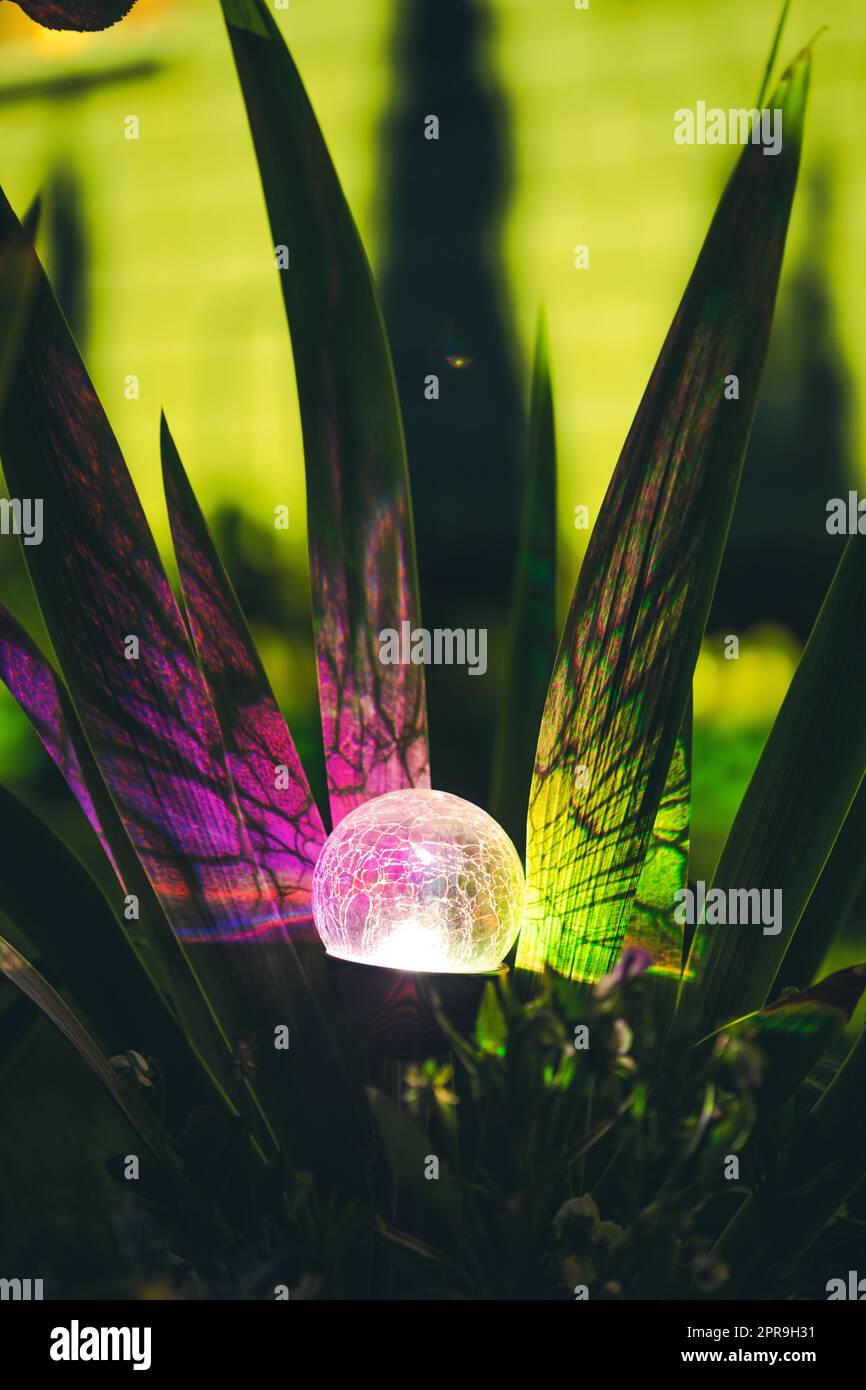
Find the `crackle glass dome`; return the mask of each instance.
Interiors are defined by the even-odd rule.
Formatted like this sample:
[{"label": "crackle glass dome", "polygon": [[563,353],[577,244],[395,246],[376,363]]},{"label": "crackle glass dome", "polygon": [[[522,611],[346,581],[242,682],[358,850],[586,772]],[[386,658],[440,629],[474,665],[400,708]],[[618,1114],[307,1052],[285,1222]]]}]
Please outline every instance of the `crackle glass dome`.
[{"label": "crackle glass dome", "polygon": [[412,971],[479,972],[497,968],[516,938],[520,925],[524,893],[524,874],[520,858],[505,831],[484,810],[450,793],[435,790],[409,789],[383,794],[353,809],[332,832],[316,865],[312,887],[312,908],[317,930],[329,954],[354,961]]}]

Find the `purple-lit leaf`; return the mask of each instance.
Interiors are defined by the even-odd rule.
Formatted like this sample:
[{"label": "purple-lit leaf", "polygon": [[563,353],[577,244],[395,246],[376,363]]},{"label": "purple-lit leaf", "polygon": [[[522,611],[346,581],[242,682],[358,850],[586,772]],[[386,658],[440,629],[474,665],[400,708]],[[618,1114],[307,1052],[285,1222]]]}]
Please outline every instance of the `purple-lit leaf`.
[{"label": "purple-lit leaf", "polygon": [[[800,153],[810,62],[807,51],[791,65],[769,105],[783,109],[784,148],[768,158],[761,144],[746,144],[720,202],[698,261],[626,441],[588,547],[557,656],[539,738],[528,816],[527,912],[516,963],[538,979],[546,963],[572,978],[593,979],[605,973],[619,954],[684,712],[736,494],[766,351]],[[738,396],[726,395],[726,379],[738,378]]]},{"label": "purple-lit leaf", "polygon": [[26,632],[4,606],[0,604],[0,677],[29,719],[49,755],[58,768],[79,803],[122,884],[122,876],[101,825],[81,766],[72,731],[77,721],[65,691],[49,662],[41,654]]},{"label": "purple-lit leaf", "polygon": [[[128,833],[176,930],[185,937],[235,938],[273,921],[273,903],[258,883],[221,756],[220,734],[213,707],[189,646],[186,632],[120,451],[45,279],[41,278],[21,357],[1,420],[0,450],[10,491],[19,496],[35,493],[44,499],[44,535],[40,546],[22,547],[42,609],[80,719]],[[0,212],[4,238],[18,225],[4,199]]]},{"label": "purple-lit leaf", "polygon": [[228,576],[224,570],[164,419],[161,434],[163,470],[169,516],[188,617],[197,654],[214,700],[225,743],[228,764],[255,853],[276,896],[282,921],[295,933],[311,933],[310,892],[313,869],[326,835],[290,734],[271,689]]},{"label": "purple-lit leaf", "polygon": [[311,577],[321,707],[332,818],[335,823],[354,806],[373,795],[411,786],[430,786],[423,667],[410,663],[382,664],[379,634],[413,629],[420,622],[413,533],[403,434],[389,349],[365,253],[301,80],[273,19],[261,0],[223,0],[223,7],[258,158],[278,265],[289,261],[279,272],[292,339],[305,449]]},{"label": "purple-lit leaf", "polygon": [[[772,988],[774,994],[785,988],[798,988],[816,977],[834,941],[842,941],[852,936],[859,913],[858,905],[866,883],[866,859],[862,850],[866,842],[866,780],[860,786],[829,856],[813,889]],[[845,614],[846,627],[850,617]]]},{"label": "purple-lit leaf", "polygon": [[[0,451],[11,493],[44,499],[44,535],[40,545],[23,549],[51,639],[82,727],[125,829],[229,1045],[231,1054],[263,1044],[262,1065],[255,1072],[255,1094],[270,1090],[269,1121],[283,1120],[284,1067],[272,1044],[273,1028],[284,1022],[292,974],[275,896],[258,868],[239,813],[213,704],[188,642],[185,626],[115,439],[32,249],[39,283],[22,350],[0,422]],[[20,232],[6,199],[0,203],[0,247]]]},{"label": "purple-lit leaf", "polygon": [[[239,1097],[231,1072],[231,1058],[223,1038],[167,920],[157,896],[138,859],[101,778],[65,688],[52,667],[10,613],[0,605],[0,676],[18,701],[85,812],[117,874],[120,900],[117,907],[124,933],[171,1014],[184,1027],[188,1041],[220,1089],[237,1108]],[[137,901],[137,916],[130,915],[128,894]]]}]

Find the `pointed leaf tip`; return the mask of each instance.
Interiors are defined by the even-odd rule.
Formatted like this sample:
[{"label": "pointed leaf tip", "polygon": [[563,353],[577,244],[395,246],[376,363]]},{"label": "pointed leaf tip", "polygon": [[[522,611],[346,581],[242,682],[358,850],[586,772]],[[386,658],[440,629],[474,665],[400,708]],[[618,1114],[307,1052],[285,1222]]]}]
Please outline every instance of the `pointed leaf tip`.
[{"label": "pointed leaf tip", "polygon": [[[526,910],[517,957],[517,968],[538,978],[546,962],[575,979],[593,980],[608,970],[621,947],[688,695],[733,507],[766,352],[799,162],[809,66],[804,60],[775,100],[783,108],[781,147],[747,143],[739,154],[621,454],[587,549],[555,664],[539,735],[528,817]],[[724,388],[733,372],[738,383],[738,409],[728,410]]]},{"label": "pointed leaf tip", "polygon": [[274,248],[291,247],[291,263],[279,275],[291,336],[304,441],[312,598],[323,734],[333,823],[369,797],[405,787],[430,787],[424,665],[384,659],[380,643],[417,629],[420,619],[413,526],[403,430],[389,345],[368,260],[306,90],[269,8],[260,0],[223,0],[223,9],[258,160]]}]

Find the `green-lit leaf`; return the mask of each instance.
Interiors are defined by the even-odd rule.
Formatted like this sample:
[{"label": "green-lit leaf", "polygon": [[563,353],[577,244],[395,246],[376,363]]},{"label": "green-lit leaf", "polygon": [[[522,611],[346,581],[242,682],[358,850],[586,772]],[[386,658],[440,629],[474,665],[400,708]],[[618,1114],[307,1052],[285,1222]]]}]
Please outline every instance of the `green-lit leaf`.
[{"label": "green-lit leaf", "polygon": [[653,959],[648,973],[680,979],[683,966],[683,928],[675,919],[676,893],[687,886],[688,877],[691,795],[691,709],[684,720],[684,732],[677,740],[637,887],[623,947],[644,948]]},{"label": "green-lit leaf", "polygon": [[814,978],[834,940],[844,937],[866,880],[866,782],[862,782],[830,855],[826,862],[783,960],[773,991],[786,987],[803,987]]},{"label": "green-lit leaf", "polygon": [[684,1019],[702,1035],[734,1013],[761,1006],[767,998],[781,962],[866,771],[866,645],[855,635],[866,629],[866,538],[850,537],[829,592],[736,817],[713,879],[713,888],[764,889],[782,894],[781,929],[769,933],[759,924],[741,926],[698,924],[690,960],[694,962],[697,984],[682,995],[680,1008]]},{"label": "green-lit leaf", "polygon": [[536,733],[542,713],[557,643],[556,620],[556,452],[554,411],[547,332],[542,317],[537,328],[528,436],[525,486],[510,621],[504,691],[494,751],[490,809],[522,854],[526,836],[526,805],[532,778]]},{"label": "green-lit leaf", "polygon": [[758,97],[755,105],[758,110],[764,107],[764,100],[778,54],[790,6],[790,0],[783,0],[782,8],[775,29]]},{"label": "green-lit leaf", "polygon": [[[792,64],[769,103],[783,112],[784,145],[777,157],[766,158],[759,143],[745,146],[722,198],[623,450],[588,547],[557,657],[539,738],[528,816],[527,911],[517,964],[538,977],[546,962],[573,978],[593,979],[605,973],[620,952],[643,862],[682,720],[733,507],[767,346],[800,153],[811,57],[807,51]],[[726,378],[738,377],[738,399],[726,398]]]},{"label": "green-lit leaf", "polygon": [[476,1037],[479,1045],[482,1050],[501,1054],[504,1050],[508,1034],[507,1022],[501,1006],[495,986],[491,983],[487,983],[484,989],[481,1005],[476,1023]]}]

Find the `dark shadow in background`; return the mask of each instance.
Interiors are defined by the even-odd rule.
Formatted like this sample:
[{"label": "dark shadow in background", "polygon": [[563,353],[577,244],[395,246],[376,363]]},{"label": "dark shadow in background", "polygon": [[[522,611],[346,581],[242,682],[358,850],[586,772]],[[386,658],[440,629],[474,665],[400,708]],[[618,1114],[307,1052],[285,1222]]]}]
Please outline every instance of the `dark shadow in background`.
[{"label": "dark shadow in background", "polygon": [[742,482],[708,629],[739,634],[756,623],[778,622],[805,642],[825,596],[846,540],[826,533],[826,504],[856,485],[848,444],[852,392],[837,335],[822,248],[826,245],[831,195],[830,174],[823,168],[808,187],[808,226],[805,261],[794,271],[781,297]]},{"label": "dark shadow in background", "polygon": [[[490,22],[485,6],[470,0],[420,0],[398,7],[393,57],[395,95],[380,136],[388,178],[383,195],[385,254],[379,282],[393,353],[407,439],[421,589],[422,621],[427,628],[488,628],[488,670],[485,676],[470,676],[465,668],[432,666],[426,670],[433,784],[483,804],[487,801],[495,716],[502,683],[503,639],[510,598],[521,496],[525,395],[500,262],[499,238],[510,179],[509,139],[504,101],[489,71]],[[439,120],[439,140],[425,139],[425,118],[434,114]],[[425,377],[439,378],[439,400],[425,400]]]},{"label": "dark shadow in background", "polygon": [[89,320],[89,250],[79,178],[71,168],[58,164],[47,181],[45,230],[47,235],[47,267],[54,291],[82,355],[86,355]]}]

